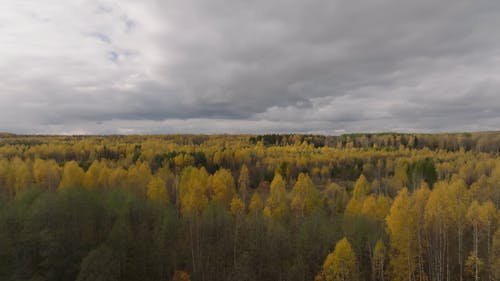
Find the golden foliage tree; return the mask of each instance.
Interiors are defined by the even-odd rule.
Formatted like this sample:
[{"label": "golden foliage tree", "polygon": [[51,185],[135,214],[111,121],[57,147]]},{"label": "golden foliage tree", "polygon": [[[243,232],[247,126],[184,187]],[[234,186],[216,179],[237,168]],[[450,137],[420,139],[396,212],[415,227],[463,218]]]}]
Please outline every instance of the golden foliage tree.
[{"label": "golden foliage tree", "polygon": [[25,189],[31,187],[33,181],[31,168],[29,164],[18,157],[14,157],[10,162],[8,167],[8,171],[6,177],[6,186],[10,191],[11,195],[16,195]]},{"label": "golden foliage tree", "polygon": [[477,201],[473,201],[468,209],[467,214],[467,218],[468,222],[472,225],[473,229],[473,249],[469,255],[467,259],[466,266],[467,270],[471,277],[473,277],[475,281],[479,281],[479,274],[482,269],[483,261],[479,257],[479,250],[478,252],[480,231],[482,219],[481,217],[482,213],[481,206]]},{"label": "golden foliage tree", "polygon": [[323,192],[323,197],[326,205],[330,211],[330,212],[335,214],[339,214],[343,213],[349,201],[349,195],[345,188],[336,183],[332,182],[332,183],[328,184],[326,188]]},{"label": "golden foliage tree", "polygon": [[241,198],[244,202],[247,202],[249,192],[250,184],[249,170],[245,164],[243,164],[240,170],[239,176],[238,179],[238,192]]},{"label": "golden foliage tree", "polygon": [[371,187],[370,183],[369,183],[366,178],[362,173],[358,179],[355,184],[353,189],[352,196],[349,202],[346,207],[346,213],[350,215],[356,216],[362,213],[363,203],[367,195],[370,193]]},{"label": "golden foliage tree", "polygon": [[36,185],[37,184],[43,188],[49,190],[56,190],[61,180],[61,170],[59,166],[53,159],[47,160],[36,159],[33,168],[33,172]]},{"label": "golden foliage tree", "polygon": [[140,197],[145,198],[147,190],[147,186],[152,176],[150,168],[148,162],[141,162],[143,163],[133,165],[128,169],[126,184],[128,188],[136,193]]},{"label": "golden foliage tree", "polygon": [[321,271],[316,277],[316,281],[355,281],[359,280],[359,277],[357,265],[357,258],[353,249],[347,238],[344,237],[337,243],[333,252],[328,255],[324,263]]},{"label": "golden foliage tree", "polygon": [[268,199],[267,197],[266,205],[264,210],[264,214],[268,217],[276,219],[283,219],[288,213],[289,207],[285,185],[285,182],[280,174],[276,173],[272,182],[270,186],[270,193]]},{"label": "golden foliage tree", "polygon": [[230,203],[236,192],[235,187],[234,179],[230,171],[226,169],[219,169],[214,175],[210,177],[210,183],[211,187],[212,199],[224,205],[229,207]]},{"label": "golden foliage tree", "polygon": [[82,187],[84,182],[85,173],[81,167],[80,167],[76,161],[68,161],[70,162],[66,162],[63,168],[63,172],[62,179],[60,183],[59,188],[78,187]]},{"label": "golden foliage tree", "polygon": [[154,176],[150,181],[147,186],[147,195],[148,199],[161,204],[167,204],[169,200],[169,197],[167,192],[166,185],[165,181],[161,178],[157,176]]},{"label": "golden foliage tree", "polygon": [[412,207],[413,203],[411,198],[407,189],[403,188],[398,194],[391,207],[389,214],[386,219],[389,234],[391,250],[391,255],[392,279],[397,281],[412,280],[413,275],[416,270],[416,260],[418,251],[417,246],[416,224],[414,211]]},{"label": "golden foliage tree", "polygon": [[98,188],[99,182],[98,182],[103,166],[99,161],[95,160],[91,165],[86,172],[84,177],[83,184],[86,188],[91,190],[95,190]]},{"label": "golden foliage tree", "polygon": [[385,277],[385,264],[387,252],[387,249],[385,245],[382,240],[379,239],[377,242],[373,251],[372,262],[372,268],[373,280],[380,281],[384,281]]},{"label": "golden foliage tree", "polygon": [[263,211],[264,205],[264,204],[261,198],[258,193],[259,192],[255,192],[252,197],[249,206],[249,212],[255,217]]},{"label": "golden foliage tree", "polygon": [[108,180],[108,185],[110,189],[118,189],[123,188],[126,186],[127,174],[128,176],[127,170],[124,169],[120,167],[113,169],[110,172]]},{"label": "golden foliage tree", "polygon": [[208,179],[209,175],[204,168],[196,169],[198,168],[190,166],[183,169],[179,185],[179,193],[181,205],[181,211],[183,215],[188,216],[197,215],[207,206],[208,202]]},{"label": "golden foliage tree", "polygon": [[310,178],[307,174],[301,173],[298,177],[297,181],[294,186],[292,192],[291,208],[294,212],[300,216],[308,215],[316,208],[320,207],[320,195],[314,184]]},{"label": "golden foliage tree", "polygon": [[359,178],[357,180],[354,186],[353,191],[353,197],[358,198],[363,198],[369,194],[371,190],[371,185],[363,174],[361,174]]}]

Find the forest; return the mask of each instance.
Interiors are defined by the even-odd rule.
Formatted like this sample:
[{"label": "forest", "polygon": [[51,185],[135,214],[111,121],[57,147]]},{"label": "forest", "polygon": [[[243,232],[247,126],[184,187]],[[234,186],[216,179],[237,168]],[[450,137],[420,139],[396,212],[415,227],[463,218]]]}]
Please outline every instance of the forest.
[{"label": "forest", "polygon": [[275,281],[427,281],[500,280],[500,132],[428,134],[408,134],[390,133],[331,136],[286,134],[252,135],[163,135],[57,136],[0,134],[0,280],[77,281],[151,280],[198,281],[250,280]]}]

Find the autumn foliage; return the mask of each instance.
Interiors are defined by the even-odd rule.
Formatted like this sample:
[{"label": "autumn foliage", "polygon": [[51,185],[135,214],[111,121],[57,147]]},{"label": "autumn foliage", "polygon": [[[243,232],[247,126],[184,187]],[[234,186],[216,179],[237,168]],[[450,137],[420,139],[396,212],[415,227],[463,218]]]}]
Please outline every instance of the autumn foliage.
[{"label": "autumn foliage", "polygon": [[477,133],[473,134],[360,134],[337,136],[293,135],[212,135],[124,136],[29,136],[3,135],[0,139],[0,280],[260,280],[383,281],[500,280],[500,246],[499,209],[500,203],[500,133]]}]

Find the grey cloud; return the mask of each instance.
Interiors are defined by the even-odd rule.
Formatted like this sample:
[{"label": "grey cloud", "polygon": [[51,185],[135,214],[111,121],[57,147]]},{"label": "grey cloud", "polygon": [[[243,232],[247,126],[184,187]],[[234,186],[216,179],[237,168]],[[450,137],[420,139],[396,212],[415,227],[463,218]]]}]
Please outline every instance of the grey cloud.
[{"label": "grey cloud", "polygon": [[9,31],[0,41],[0,129],[21,132],[91,132],[96,133],[145,132],[317,132],[406,130],[411,131],[484,130],[499,129],[500,109],[500,38],[494,33],[500,24],[500,2],[491,0],[399,1],[393,0],[357,1],[239,1],[170,0],[166,1],[88,1],[77,6],[53,0],[43,7],[35,1],[29,1],[22,9],[12,6],[15,15],[0,21],[0,29]]}]

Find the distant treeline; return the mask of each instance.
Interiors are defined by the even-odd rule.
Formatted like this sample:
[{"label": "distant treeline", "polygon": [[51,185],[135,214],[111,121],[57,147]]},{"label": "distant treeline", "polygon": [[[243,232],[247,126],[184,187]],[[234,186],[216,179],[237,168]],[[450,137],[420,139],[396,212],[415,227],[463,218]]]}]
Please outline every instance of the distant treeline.
[{"label": "distant treeline", "polygon": [[349,134],[338,136],[312,135],[278,134],[270,134],[254,136],[250,137],[250,142],[254,144],[261,141],[265,146],[276,145],[292,145],[305,142],[313,145],[317,147],[331,146],[336,147],[347,147],[368,148],[379,147],[397,149],[401,147],[413,149],[421,149],[425,147],[432,150],[442,149],[440,150],[455,151],[462,149],[468,151],[473,150],[479,152],[499,153],[500,149],[500,134],[491,132],[485,133],[466,133],[444,134],[406,134],[388,133],[366,134]]}]

